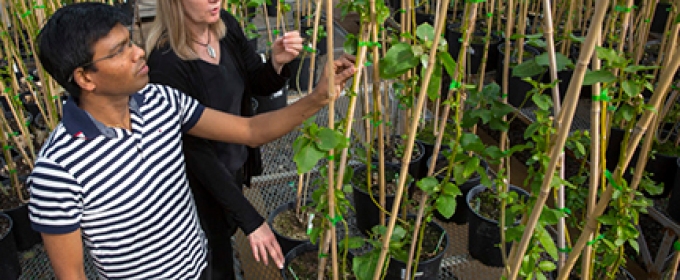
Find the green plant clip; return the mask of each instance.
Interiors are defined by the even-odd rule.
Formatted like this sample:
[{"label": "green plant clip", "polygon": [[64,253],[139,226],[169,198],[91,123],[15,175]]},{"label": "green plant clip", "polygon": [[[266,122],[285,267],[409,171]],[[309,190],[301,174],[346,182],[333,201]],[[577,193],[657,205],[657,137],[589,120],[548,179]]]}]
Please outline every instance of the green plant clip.
[{"label": "green plant clip", "polygon": [[364,66],[369,67],[373,65],[372,62],[368,61],[366,61],[364,65]]},{"label": "green plant clip", "polygon": [[402,13],[406,13],[406,10],[402,8],[403,9],[399,9],[399,12]]},{"label": "green plant clip", "polygon": [[615,7],[615,11],[620,12],[627,13],[631,11],[631,8],[620,5],[616,5]]},{"label": "green plant clip", "polygon": [[646,23],[650,23],[651,22],[650,19],[644,19],[645,24]]},{"label": "green plant clip", "polygon": [[595,101],[603,101],[607,102],[611,101],[611,97],[608,96],[608,89],[604,88],[606,89],[601,90],[600,94],[598,95],[592,95],[592,100]]},{"label": "green plant clip", "polygon": [[598,235],[595,239],[588,242],[587,243],[588,246],[592,246],[594,244],[598,241],[604,239],[604,234],[599,234],[601,235]]},{"label": "green plant clip", "polygon": [[19,134],[19,132],[15,131],[10,134],[13,136],[18,136]]},{"label": "green plant clip", "polygon": [[56,100],[60,97],[58,95],[54,95],[52,96],[51,97],[52,100]]},{"label": "green plant clip", "polygon": [[612,174],[609,170],[605,170],[605,176],[616,189],[621,191],[622,190],[621,186],[617,184],[615,180],[613,178]]},{"label": "green plant clip", "polygon": [[508,94],[501,94],[501,98],[507,98],[508,96]]},{"label": "green plant clip", "polygon": [[11,174],[17,173],[17,170],[15,169],[10,169],[9,172]]},{"label": "green plant clip", "polygon": [[567,247],[565,248],[557,248],[559,252],[566,253],[570,253],[572,252],[572,248]]},{"label": "green plant clip", "polygon": [[319,258],[325,258],[329,256],[328,254],[320,253],[319,256]]},{"label": "green plant clip", "polygon": [[453,80],[450,84],[449,90],[452,90],[460,88],[461,84],[460,82]]},{"label": "green plant clip", "polygon": [[679,251],[680,253],[680,241],[675,241],[673,245],[675,251]]},{"label": "green plant clip", "polygon": [[369,42],[363,41],[359,41],[358,44],[359,47],[369,46]]},{"label": "green plant clip", "polygon": [[46,6],[44,5],[35,5],[34,8],[37,9],[45,9]]},{"label": "green plant clip", "polygon": [[26,120],[24,124],[25,127],[29,127],[31,122],[29,121],[31,120]]},{"label": "green plant clip", "polygon": [[383,123],[382,122],[381,120],[375,121],[377,120],[372,120],[371,123],[373,126],[378,126]]},{"label": "green plant clip", "polygon": [[337,223],[343,220],[343,219],[342,215],[338,215],[333,218],[332,218],[327,214],[325,214],[325,216],[332,224],[335,227]]},{"label": "green plant clip", "polygon": [[489,16],[489,18],[493,17],[493,13],[490,12],[486,14],[488,18]]},{"label": "green plant clip", "polygon": [[316,50],[307,45],[304,45],[303,48],[306,51],[311,53],[315,53],[316,51]]},{"label": "green plant clip", "polygon": [[22,17],[20,18],[25,18],[33,13],[31,12],[33,11],[29,10],[20,15]]},{"label": "green plant clip", "polygon": [[20,100],[20,96],[17,94],[18,95],[14,95],[13,98],[14,100],[19,101]]},{"label": "green plant clip", "polygon": [[11,145],[4,145],[3,148],[3,150],[9,150],[13,148]]},{"label": "green plant clip", "polygon": [[563,208],[557,209],[564,213],[568,215],[571,215],[572,213],[570,209],[565,207]]},{"label": "green plant clip", "polygon": [[468,3],[481,3],[486,2],[486,0],[467,0]]},{"label": "green plant clip", "polygon": [[289,181],[291,182],[288,182],[288,184],[291,188],[296,189],[295,184],[293,181]]},{"label": "green plant clip", "polygon": [[11,91],[11,88],[7,87],[2,91],[5,93],[7,93]]},{"label": "green plant clip", "polygon": [[611,105],[607,107],[607,110],[612,111],[616,111],[617,107],[613,105]]},{"label": "green plant clip", "polygon": [[279,30],[275,29],[273,31],[272,29],[272,33],[274,36],[278,36],[280,32]]},{"label": "green plant clip", "polygon": [[330,155],[326,158],[329,160],[334,160],[334,156],[332,155]]}]

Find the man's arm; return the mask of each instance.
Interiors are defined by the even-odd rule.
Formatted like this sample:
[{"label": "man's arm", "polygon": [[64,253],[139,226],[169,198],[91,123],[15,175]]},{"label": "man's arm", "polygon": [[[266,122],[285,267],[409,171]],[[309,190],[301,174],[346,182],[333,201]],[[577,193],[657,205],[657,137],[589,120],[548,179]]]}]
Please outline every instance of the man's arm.
[{"label": "man's arm", "polygon": [[[329,103],[327,78],[323,78],[312,93],[291,105],[279,110],[258,115],[251,118],[245,118],[224,113],[206,108],[196,125],[188,131],[189,134],[209,139],[232,143],[244,144],[253,147],[259,146],[274,140],[284,135],[309,118]],[[335,71],[335,84],[336,94],[340,91],[348,79],[354,75],[354,57],[346,55],[333,62]],[[323,77],[327,77],[324,73]]]},{"label": "man's arm", "polygon": [[64,234],[52,234],[42,233],[42,237],[44,245],[49,257],[57,279],[62,279],[87,280],[84,269],[81,230],[79,229],[73,232]]}]

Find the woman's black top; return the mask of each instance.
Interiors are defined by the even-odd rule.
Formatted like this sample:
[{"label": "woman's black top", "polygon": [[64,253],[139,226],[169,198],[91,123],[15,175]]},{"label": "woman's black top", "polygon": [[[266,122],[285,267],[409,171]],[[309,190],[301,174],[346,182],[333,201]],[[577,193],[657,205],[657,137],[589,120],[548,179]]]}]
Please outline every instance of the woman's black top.
[{"label": "woman's black top", "polygon": [[[220,56],[219,66],[199,59],[182,61],[172,50],[168,44],[151,52],[148,59],[150,82],[172,86],[195,98],[208,107],[236,115],[252,116],[253,112],[250,97],[257,95],[262,96],[271,95],[282,88],[290,75],[288,67],[284,67],[280,75],[276,73],[270,61],[263,63],[261,58],[249,44],[240,26],[234,17],[226,11],[222,11],[221,16],[227,28],[227,35],[220,42]],[[233,174],[243,168],[246,174],[245,182],[249,184],[250,177],[261,173],[261,160],[258,148],[251,148],[241,145],[208,140],[185,134],[182,138],[187,172],[192,173],[209,192],[219,200],[223,207],[232,213],[239,226],[247,236],[265,221],[242,194],[240,185],[236,185]]]}]

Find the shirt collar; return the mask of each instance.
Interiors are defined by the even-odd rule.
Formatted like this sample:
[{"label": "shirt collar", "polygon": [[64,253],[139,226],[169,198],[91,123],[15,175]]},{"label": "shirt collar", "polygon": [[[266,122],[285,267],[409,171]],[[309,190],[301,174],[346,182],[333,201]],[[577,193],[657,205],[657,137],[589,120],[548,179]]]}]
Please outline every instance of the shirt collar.
[{"label": "shirt collar", "polygon": [[[82,138],[91,139],[101,135],[110,138],[115,138],[116,135],[112,128],[108,127],[94,118],[89,113],[78,106],[78,102],[74,97],[69,97],[66,101],[63,108],[63,115],[62,122],[66,130],[66,132],[75,137]],[[143,95],[138,92],[131,96],[129,103],[131,114],[139,115],[139,109],[144,100]]]}]

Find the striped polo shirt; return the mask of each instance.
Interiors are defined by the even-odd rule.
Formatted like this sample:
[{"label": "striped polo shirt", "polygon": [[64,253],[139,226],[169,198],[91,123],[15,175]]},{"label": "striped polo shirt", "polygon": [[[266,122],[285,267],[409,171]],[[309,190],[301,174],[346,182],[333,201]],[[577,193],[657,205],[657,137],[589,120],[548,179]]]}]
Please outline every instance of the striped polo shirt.
[{"label": "striped polo shirt", "polygon": [[29,207],[32,227],[39,232],[61,234],[81,229],[83,239],[101,276],[110,279],[197,279],[206,265],[207,241],[200,226],[192,196],[186,178],[180,135],[194,126],[205,108],[196,101],[172,88],[154,84],[150,84],[129,98],[132,130],[110,128],[97,121],[71,99],[64,104],[62,122],[57,126],[41,150],[33,171],[28,180],[31,197]]}]

